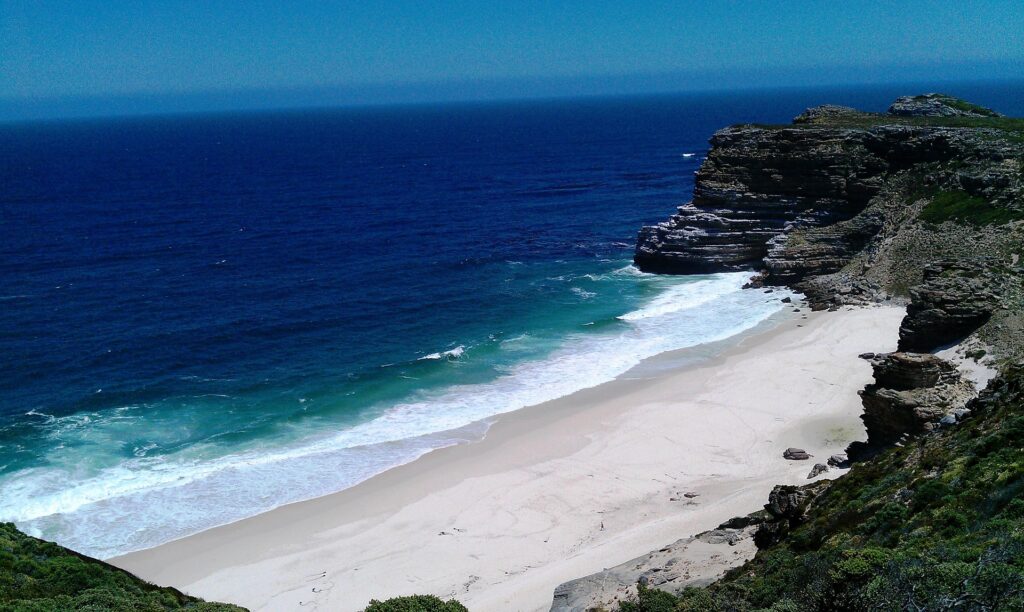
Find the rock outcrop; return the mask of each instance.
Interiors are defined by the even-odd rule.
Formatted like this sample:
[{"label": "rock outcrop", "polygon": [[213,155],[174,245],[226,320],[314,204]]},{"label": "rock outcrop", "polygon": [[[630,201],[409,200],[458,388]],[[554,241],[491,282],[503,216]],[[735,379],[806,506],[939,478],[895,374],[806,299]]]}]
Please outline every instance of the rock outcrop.
[{"label": "rock outcrop", "polygon": [[934,355],[898,352],[876,356],[872,362],[875,382],[866,386],[860,393],[864,409],[862,417],[868,436],[867,442],[854,442],[848,449],[848,455],[852,461],[862,461],[907,437],[923,434],[939,426],[941,420],[966,404],[977,393],[972,383],[962,378],[955,365]]},{"label": "rock outcrop", "polygon": [[985,264],[981,261],[969,262],[946,261],[927,265],[924,270],[923,283],[910,290],[911,300],[900,328],[899,349],[907,351],[931,351],[960,340],[986,323],[999,303]]},{"label": "rock outcrop", "polygon": [[830,469],[828,465],[821,463],[816,463],[812,468],[807,477],[807,479],[811,479],[815,478],[820,475],[829,471]]},{"label": "rock outcrop", "polygon": [[[965,117],[997,117],[996,113],[947,97],[925,97],[917,101],[896,101],[891,115],[866,114],[845,107],[825,106],[808,109],[789,126],[736,125],[716,132],[710,140],[711,148],[696,177],[693,198],[665,222],[641,228],[633,261],[643,271],[680,274],[763,269],[768,284],[792,284],[806,277],[834,273],[844,267],[877,234],[884,221],[880,215],[861,214],[891,176],[924,165],[944,164],[956,159],[960,167],[945,181],[980,197],[995,198],[1018,181],[1020,146],[998,129],[959,126],[954,119]],[[940,120],[955,122],[949,125],[933,124]]]},{"label": "rock outcrop", "polygon": [[803,449],[791,447],[783,451],[783,458],[789,460],[807,460],[812,456]]},{"label": "rock outcrop", "polygon": [[809,276],[819,276],[836,272],[848,263],[853,255],[859,251],[877,234],[883,223],[879,215],[858,215],[852,219],[821,227],[808,227],[798,237],[787,234],[780,234],[769,241],[767,252],[764,257],[765,279],[768,284],[785,284],[796,283]]},{"label": "rock outcrop", "polygon": [[551,612],[580,612],[590,610],[615,609],[617,603],[635,597],[637,584],[664,590],[677,591],[686,587],[706,585],[718,579],[728,570],[741,564],[754,555],[753,533],[765,518],[761,512],[747,517],[739,517],[713,530],[679,540],[658,550],[597,573],[561,584],[554,590]]},{"label": "rock outcrop", "polygon": [[758,548],[763,548],[773,545],[781,539],[792,529],[805,521],[816,497],[831,485],[829,480],[821,480],[810,484],[801,486],[787,485],[778,485],[774,487],[769,496],[769,501],[764,507],[770,517],[759,524],[754,536],[754,541]]},{"label": "rock outcrop", "polygon": [[1001,115],[989,109],[970,104],[949,95],[937,93],[900,97],[889,107],[887,114],[895,116],[916,117],[996,117]]},{"label": "rock outcrop", "polygon": [[854,217],[878,189],[885,162],[866,146],[870,138],[865,131],[823,128],[763,128],[748,126],[735,126],[717,132],[711,139],[711,151],[697,174],[693,200],[680,208],[669,221],[641,229],[635,259],[637,266],[646,271],[668,273],[699,273],[748,269],[767,255],[769,240],[795,227],[826,225]]},{"label": "rock outcrop", "polygon": [[793,119],[793,124],[801,124],[819,122],[825,120],[834,120],[857,116],[860,112],[853,108],[839,105],[826,104],[807,109]]}]

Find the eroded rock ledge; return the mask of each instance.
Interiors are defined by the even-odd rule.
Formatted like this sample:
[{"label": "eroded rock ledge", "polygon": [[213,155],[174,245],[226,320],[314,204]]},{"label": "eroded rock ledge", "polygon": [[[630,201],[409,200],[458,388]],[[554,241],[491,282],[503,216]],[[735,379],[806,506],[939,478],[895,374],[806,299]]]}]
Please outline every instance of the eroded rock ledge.
[{"label": "eroded rock ledge", "polygon": [[753,535],[766,518],[755,512],[750,520],[734,519],[713,530],[679,540],[658,550],[597,573],[564,583],[555,588],[551,612],[578,612],[604,609],[635,596],[638,584],[660,589],[677,590],[690,586],[707,585],[724,575],[726,571],[753,556],[755,549]]},{"label": "eroded rock ledge", "polygon": [[954,364],[931,354],[897,352],[873,356],[874,383],[867,385],[860,393],[864,409],[862,416],[868,436],[867,441],[852,443],[846,452],[851,461],[865,460],[887,448],[910,437],[932,431],[947,417],[953,417],[952,424],[962,415],[958,413],[977,394],[973,383],[964,379]]},{"label": "eroded rock ledge", "polygon": [[869,144],[874,138],[862,130],[805,128],[782,129],[736,126],[717,131],[711,140],[711,151],[697,174],[693,201],[681,207],[669,221],[641,229],[635,256],[636,265],[643,271],[681,274],[741,270],[761,261],[768,253],[769,241],[793,227],[825,225],[851,218],[864,207],[880,186],[879,177],[888,165]]},{"label": "eroded rock ledge", "polygon": [[995,119],[999,114],[946,96],[930,95],[898,99],[887,114],[862,113],[845,107],[825,106],[810,109],[796,118],[791,126],[734,125],[714,133],[708,155],[697,174],[693,197],[667,221],[640,229],[634,260],[641,271],[681,274],[760,269],[769,284],[793,284],[805,278],[838,272],[882,230],[887,216],[870,206],[892,178],[923,168],[933,176],[913,182],[917,189],[950,190],[993,201],[997,207],[1020,205],[1020,146],[1000,128],[963,125],[978,118]]},{"label": "eroded rock ledge", "polygon": [[981,260],[970,262],[945,261],[927,265],[924,269],[922,284],[910,290],[911,299],[906,317],[901,325],[899,347],[904,350],[931,351],[958,340],[973,332],[987,322],[998,304],[998,286],[990,270],[995,264]]}]

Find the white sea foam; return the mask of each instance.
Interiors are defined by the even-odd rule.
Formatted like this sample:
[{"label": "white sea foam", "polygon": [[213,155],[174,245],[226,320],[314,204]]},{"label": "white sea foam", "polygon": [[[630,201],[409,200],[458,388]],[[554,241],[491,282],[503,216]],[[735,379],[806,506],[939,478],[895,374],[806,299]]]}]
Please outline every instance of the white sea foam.
[{"label": "white sea foam", "polygon": [[[172,455],[146,456],[146,452],[91,474],[79,473],[79,466],[32,468],[10,476],[0,486],[0,517],[93,555],[108,556],[150,546],[212,526],[230,522],[279,505],[344,489],[394,466],[411,461],[428,451],[480,436],[491,417],[601,384],[622,374],[646,358],[662,352],[720,340],[750,328],[780,309],[786,292],[778,291],[767,301],[761,292],[740,290],[747,274],[718,274],[698,281],[652,278],[651,282],[668,285],[645,305],[620,317],[616,325],[573,335],[544,358],[509,366],[492,382],[454,386],[432,393],[423,393],[399,404],[380,407],[374,419],[331,433],[312,431],[276,448],[257,443],[227,455],[213,444],[196,444]],[[91,415],[64,416],[56,426],[74,428],[88,424]],[[429,355],[423,359],[459,359],[466,349],[462,346]],[[527,335],[502,341],[502,349],[512,350],[529,339]],[[123,529],[126,522],[140,527],[137,531]],[[623,269],[612,274],[640,274]]]},{"label": "white sea foam", "polygon": [[[722,275],[709,279],[676,286],[666,290],[645,306],[641,308],[617,317],[621,320],[628,321],[637,321],[666,316],[684,310],[691,309],[715,300],[738,290],[736,277],[730,275]],[[741,279],[745,279],[747,275],[742,273]]]},{"label": "white sea foam", "polygon": [[441,359],[455,360],[459,359],[465,352],[465,346],[461,345],[447,351],[431,353],[418,358],[420,360],[443,360]]}]

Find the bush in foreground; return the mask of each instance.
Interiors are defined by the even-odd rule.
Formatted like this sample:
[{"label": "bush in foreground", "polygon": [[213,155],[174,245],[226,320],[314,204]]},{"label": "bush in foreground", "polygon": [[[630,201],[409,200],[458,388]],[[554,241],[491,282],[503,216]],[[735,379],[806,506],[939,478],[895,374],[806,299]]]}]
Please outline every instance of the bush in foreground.
[{"label": "bush in foreground", "polygon": [[384,601],[372,600],[364,612],[468,612],[467,608],[459,602],[455,600],[444,601],[432,595],[411,595],[413,596],[396,597]]},{"label": "bush in foreground", "polygon": [[158,587],[104,562],[81,555],[58,545],[31,537],[21,532],[12,523],[0,523],[0,611],[37,612],[63,612],[73,610],[91,612],[158,612],[170,610],[188,610],[196,612],[244,612],[243,607],[207,602],[186,595],[174,589]]}]

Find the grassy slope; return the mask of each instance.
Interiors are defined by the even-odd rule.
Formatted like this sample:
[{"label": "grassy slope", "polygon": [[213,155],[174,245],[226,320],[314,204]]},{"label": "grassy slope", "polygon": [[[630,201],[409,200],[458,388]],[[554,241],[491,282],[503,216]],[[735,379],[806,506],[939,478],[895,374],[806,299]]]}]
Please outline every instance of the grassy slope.
[{"label": "grassy slope", "polygon": [[53,612],[74,610],[98,612],[188,610],[200,612],[238,612],[245,609],[236,606],[207,602],[185,595],[174,589],[158,587],[110,565],[74,552],[55,544],[28,536],[17,530],[13,524],[4,523],[0,525],[0,611]]},{"label": "grassy slope", "polygon": [[932,196],[931,201],[921,212],[919,219],[931,223],[941,223],[947,221],[960,222],[978,226],[1004,224],[1012,221],[1024,219],[1024,210],[1018,210],[995,206],[983,198],[971,195],[961,190],[953,191],[938,191]]}]

